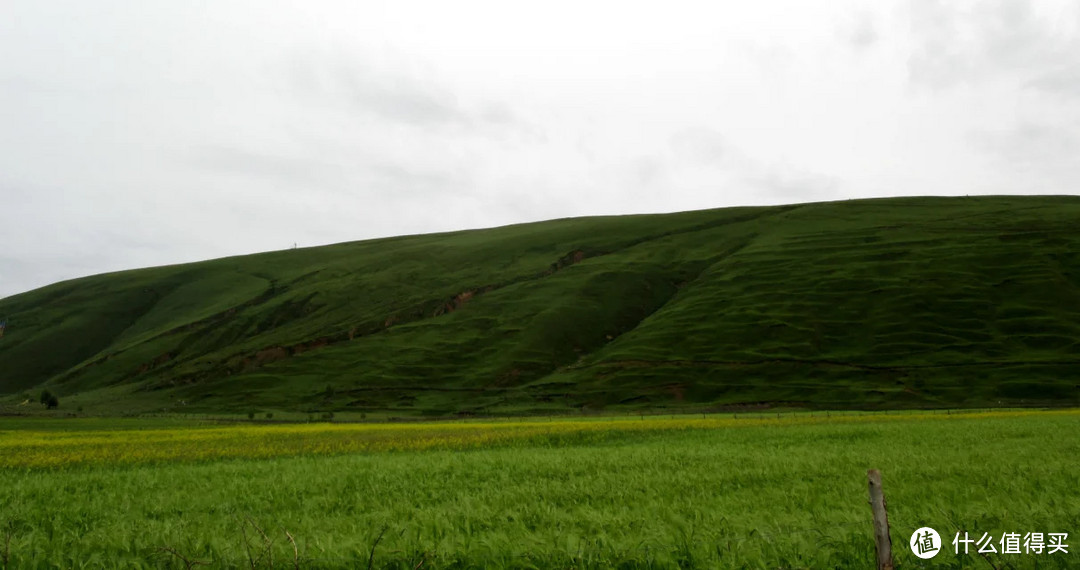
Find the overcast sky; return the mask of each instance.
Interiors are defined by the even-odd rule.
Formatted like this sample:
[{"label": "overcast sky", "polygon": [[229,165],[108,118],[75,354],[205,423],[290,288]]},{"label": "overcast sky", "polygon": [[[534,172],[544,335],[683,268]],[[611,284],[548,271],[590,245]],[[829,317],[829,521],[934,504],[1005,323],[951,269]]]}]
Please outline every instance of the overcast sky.
[{"label": "overcast sky", "polygon": [[0,12],[0,298],[60,280],[98,272],[393,235],[482,227],[571,216],[652,212],[896,195],[1073,194],[1080,192],[1080,6],[1074,1],[878,1],[637,2],[312,1],[88,1],[5,0]]}]

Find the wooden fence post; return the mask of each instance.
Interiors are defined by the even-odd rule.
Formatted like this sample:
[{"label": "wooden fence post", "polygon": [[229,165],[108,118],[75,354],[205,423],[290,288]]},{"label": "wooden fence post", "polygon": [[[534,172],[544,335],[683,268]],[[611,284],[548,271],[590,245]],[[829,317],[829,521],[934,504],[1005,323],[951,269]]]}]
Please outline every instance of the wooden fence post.
[{"label": "wooden fence post", "polygon": [[891,550],[891,542],[886,507],[886,503],[883,491],[880,471],[876,469],[870,469],[867,474],[869,483],[870,502],[873,510],[874,537],[876,545],[878,570],[894,570]]}]

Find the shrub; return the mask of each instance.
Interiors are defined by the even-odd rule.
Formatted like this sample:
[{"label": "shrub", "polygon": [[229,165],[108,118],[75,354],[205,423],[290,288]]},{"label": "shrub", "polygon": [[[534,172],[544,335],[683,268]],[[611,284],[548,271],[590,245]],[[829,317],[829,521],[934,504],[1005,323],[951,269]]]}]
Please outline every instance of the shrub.
[{"label": "shrub", "polygon": [[47,407],[47,409],[53,409],[58,407],[58,398],[47,389],[43,389],[41,393],[39,398],[39,402],[43,405]]}]

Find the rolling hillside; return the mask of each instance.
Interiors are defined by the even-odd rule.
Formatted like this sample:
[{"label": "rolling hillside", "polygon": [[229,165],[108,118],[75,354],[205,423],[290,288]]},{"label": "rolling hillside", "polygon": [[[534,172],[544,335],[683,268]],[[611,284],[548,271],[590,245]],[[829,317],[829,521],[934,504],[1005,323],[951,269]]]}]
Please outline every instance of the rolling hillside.
[{"label": "rolling hillside", "polygon": [[10,404],[48,387],[66,404],[117,413],[159,410],[349,410],[404,414],[509,413],[628,407],[785,405],[825,408],[1080,403],[1080,197],[972,197],[885,199],[634,216],[567,219],[492,229],[372,240],[107,274],[69,281],[0,300],[0,318],[8,317],[7,331],[0,341],[0,393]]}]

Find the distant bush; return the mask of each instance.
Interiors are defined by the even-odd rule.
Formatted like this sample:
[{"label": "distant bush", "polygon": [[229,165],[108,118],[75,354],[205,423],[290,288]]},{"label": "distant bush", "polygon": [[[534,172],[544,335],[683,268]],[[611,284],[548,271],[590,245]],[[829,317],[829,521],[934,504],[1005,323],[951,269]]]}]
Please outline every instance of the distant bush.
[{"label": "distant bush", "polygon": [[255,412],[249,412],[247,415],[247,416],[249,420],[253,420],[255,416]]},{"label": "distant bush", "polygon": [[53,409],[57,407],[59,403],[57,397],[48,390],[46,388],[41,392],[39,400],[41,404],[47,407],[47,409]]},{"label": "distant bush", "polygon": [[266,419],[272,419],[273,417],[273,413],[271,412],[267,412],[265,415]]},{"label": "distant bush", "polygon": [[333,412],[325,412],[321,414],[322,419],[327,420],[331,420],[335,417]]}]

